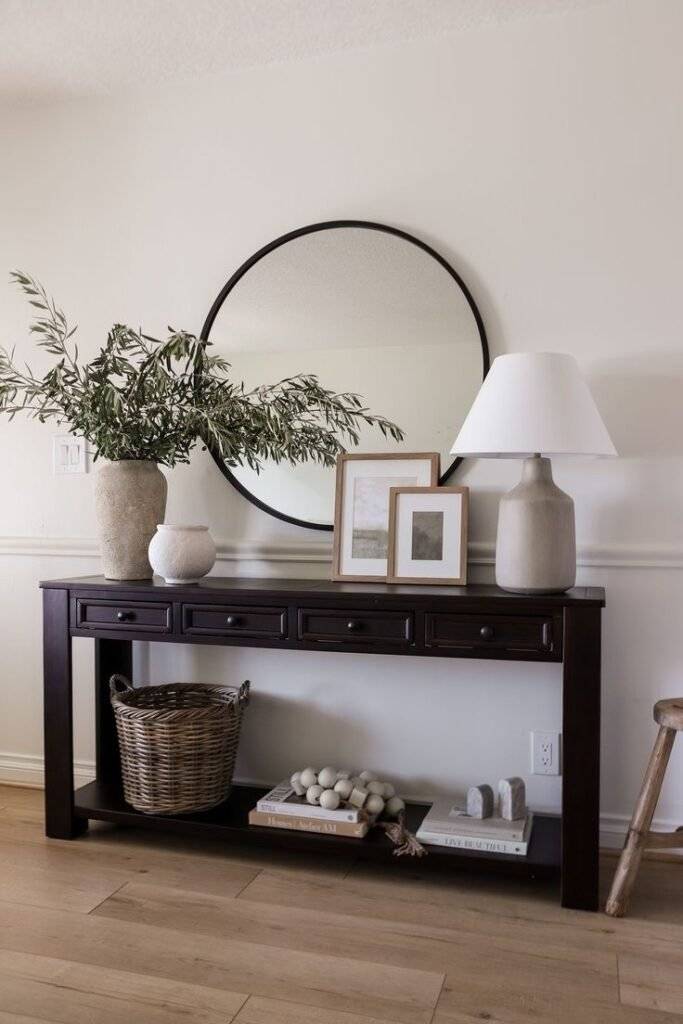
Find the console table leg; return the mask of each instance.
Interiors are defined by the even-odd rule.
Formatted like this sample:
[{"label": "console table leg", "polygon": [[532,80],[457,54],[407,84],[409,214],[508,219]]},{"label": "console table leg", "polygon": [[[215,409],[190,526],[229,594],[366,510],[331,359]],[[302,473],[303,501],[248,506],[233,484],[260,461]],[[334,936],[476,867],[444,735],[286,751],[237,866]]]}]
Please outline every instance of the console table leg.
[{"label": "console table leg", "polygon": [[119,748],[114,717],[110,701],[109,681],[112,674],[117,673],[124,674],[132,683],[132,642],[127,640],[98,639],[95,642],[95,714],[96,736],[96,771],[98,782],[118,786],[121,780]]},{"label": "console table leg", "polygon": [[562,869],[562,903],[564,907],[594,911],[598,910],[599,851],[600,709],[601,634],[599,608],[570,606],[564,610],[563,716]]},{"label": "console table leg", "polygon": [[73,738],[71,637],[69,631],[69,590],[45,589],[43,593],[44,669],[44,760],[45,782],[45,828],[47,837],[71,840],[87,829],[87,820],[75,816],[74,809],[73,773]]}]

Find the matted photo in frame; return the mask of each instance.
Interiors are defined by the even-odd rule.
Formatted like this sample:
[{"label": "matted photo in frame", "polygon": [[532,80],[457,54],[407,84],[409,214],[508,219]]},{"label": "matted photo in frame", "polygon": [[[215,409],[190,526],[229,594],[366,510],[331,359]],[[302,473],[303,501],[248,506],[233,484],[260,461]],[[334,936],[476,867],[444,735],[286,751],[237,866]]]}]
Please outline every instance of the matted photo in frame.
[{"label": "matted photo in frame", "polygon": [[370,582],[385,582],[387,578],[389,547],[389,502],[391,489],[405,487],[434,487],[439,477],[439,453],[363,454],[346,453],[338,457],[337,466],[332,580],[346,581],[364,580]]},{"label": "matted photo in frame", "polygon": [[467,541],[469,488],[465,487],[400,487],[392,487],[390,497],[388,582],[400,583],[465,585],[467,580]]}]

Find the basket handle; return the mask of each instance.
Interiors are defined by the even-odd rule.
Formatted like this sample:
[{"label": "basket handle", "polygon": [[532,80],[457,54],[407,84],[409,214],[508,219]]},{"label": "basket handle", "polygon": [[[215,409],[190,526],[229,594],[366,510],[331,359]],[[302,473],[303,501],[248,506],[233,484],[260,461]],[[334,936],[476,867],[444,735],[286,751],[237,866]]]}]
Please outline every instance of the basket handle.
[{"label": "basket handle", "polygon": [[109,684],[110,694],[112,698],[120,696],[133,690],[133,687],[130,681],[127,677],[121,674],[114,674],[110,677]]}]

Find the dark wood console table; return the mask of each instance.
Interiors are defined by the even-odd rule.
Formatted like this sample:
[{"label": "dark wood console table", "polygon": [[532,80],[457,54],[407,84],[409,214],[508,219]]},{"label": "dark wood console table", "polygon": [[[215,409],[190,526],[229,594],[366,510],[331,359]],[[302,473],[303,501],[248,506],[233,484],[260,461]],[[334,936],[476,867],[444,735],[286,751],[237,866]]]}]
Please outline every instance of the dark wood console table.
[{"label": "dark wood console table", "polygon": [[[110,582],[99,576],[43,582],[44,637],[46,833],[52,838],[75,839],[95,819],[197,834],[218,835],[232,841],[338,851],[351,849],[358,855],[387,860],[393,850],[378,829],[364,840],[248,827],[247,813],[263,790],[236,785],[228,801],[210,812],[169,818],[139,814],[123,801],[115,727],[109,702],[108,679],[113,672],[132,673],[132,641],[225,645],[446,658],[474,658],[562,663],[563,690],[563,816],[537,815],[528,856],[520,857],[431,847],[426,862],[509,870],[533,876],[560,873],[563,906],[596,911],[598,904],[598,868],[601,610],[605,602],[602,588],[577,588],[562,595],[527,597],[507,594],[492,586],[442,587],[338,583],[310,580],[208,578],[199,585],[179,587],[153,582]],[[96,781],[73,792],[72,637],[92,637],[95,641],[96,732]],[[412,803],[408,821],[415,828],[427,807]]]}]

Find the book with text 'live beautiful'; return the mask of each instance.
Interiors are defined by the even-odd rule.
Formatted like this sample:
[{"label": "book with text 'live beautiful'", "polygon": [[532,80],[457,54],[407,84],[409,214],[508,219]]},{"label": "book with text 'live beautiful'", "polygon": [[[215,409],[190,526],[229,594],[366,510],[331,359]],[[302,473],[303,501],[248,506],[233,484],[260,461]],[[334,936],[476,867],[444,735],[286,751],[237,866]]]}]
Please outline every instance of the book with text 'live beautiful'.
[{"label": "book with text 'live beautiful'", "polygon": [[470,833],[460,833],[442,829],[438,829],[433,825],[429,825],[425,819],[416,834],[418,840],[426,845],[430,845],[492,853],[508,854],[520,856],[527,856],[533,821],[533,815],[529,813],[520,839],[501,838],[491,834],[485,835]]},{"label": "book with text 'live beautiful'", "polygon": [[273,814],[298,816],[323,819],[327,821],[343,822],[357,824],[363,821],[364,817],[359,809],[351,808],[339,808],[335,810],[328,810],[317,805],[313,805],[307,802],[305,796],[298,798],[288,779],[275,787],[257,802],[256,811]]},{"label": "book with text 'live beautiful'", "polygon": [[250,825],[263,827],[310,832],[329,835],[346,836],[356,838],[364,838],[369,828],[369,823],[366,819],[356,823],[340,821],[332,821],[319,818],[288,814],[284,815],[273,814],[256,810],[251,810],[248,819]]}]

